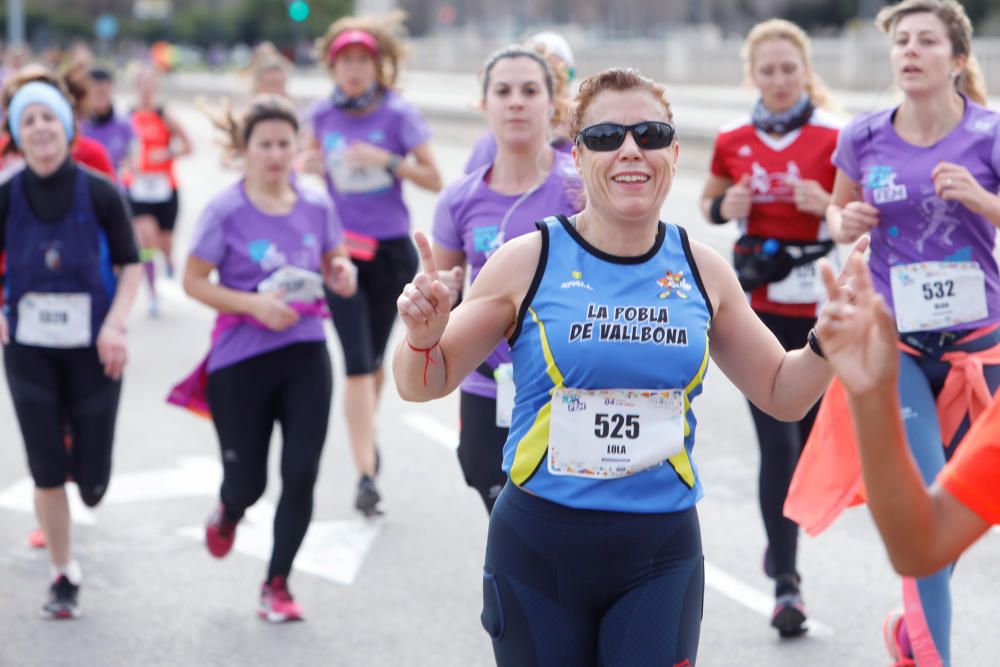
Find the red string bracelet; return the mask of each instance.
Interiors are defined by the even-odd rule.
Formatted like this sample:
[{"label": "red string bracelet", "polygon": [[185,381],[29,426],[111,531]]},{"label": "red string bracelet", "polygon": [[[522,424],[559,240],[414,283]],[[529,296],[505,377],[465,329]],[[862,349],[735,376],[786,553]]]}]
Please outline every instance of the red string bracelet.
[{"label": "red string bracelet", "polygon": [[431,352],[440,344],[438,342],[428,348],[419,348],[415,346],[409,341],[408,337],[405,337],[406,343],[409,348],[414,351],[425,355],[425,365],[423,375],[423,383],[426,388],[427,384],[427,376],[429,365],[436,365],[436,362],[432,359]]}]

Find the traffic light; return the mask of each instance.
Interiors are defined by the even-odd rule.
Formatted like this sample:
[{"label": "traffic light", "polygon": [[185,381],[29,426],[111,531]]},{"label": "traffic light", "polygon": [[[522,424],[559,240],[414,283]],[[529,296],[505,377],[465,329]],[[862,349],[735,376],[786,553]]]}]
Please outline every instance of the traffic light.
[{"label": "traffic light", "polygon": [[292,0],[288,6],[288,14],[291,20],[297,22],[302,22],[306,20],[310,13],[310,8],[307,0]]}]

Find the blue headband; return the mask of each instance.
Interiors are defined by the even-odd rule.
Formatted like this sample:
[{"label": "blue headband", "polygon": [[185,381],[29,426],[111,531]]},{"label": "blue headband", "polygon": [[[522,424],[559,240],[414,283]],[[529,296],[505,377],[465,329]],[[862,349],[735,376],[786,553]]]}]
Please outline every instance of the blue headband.
[{"label": "blue headband", "polygon": [[20,147],[20,123],[22,114],[27,107],[34,104],[42,104],[52,111],[62,124],[65,130],[67,141],[71,141],[73,137],[73,114],[69,103],[56,87],[39,81],[33,81],[21,87],[14,96],[9,106],[8,113],[10,130],[16,146]]}]

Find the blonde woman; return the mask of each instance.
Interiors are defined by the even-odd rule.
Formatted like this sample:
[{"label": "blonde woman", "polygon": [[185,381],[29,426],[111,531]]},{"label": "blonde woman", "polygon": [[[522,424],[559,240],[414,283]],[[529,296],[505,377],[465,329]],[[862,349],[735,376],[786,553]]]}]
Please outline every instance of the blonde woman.
[{"label": "blonde woman", "polygon": [[[723,128],[717,138],[709,177],[702,195],[702,211],[708,220],[718,225],[736,220],[743,234],[734,248],[734,265],[754,310],[787,350],[802,347],[815,323],[823,288],[813,263],[833,249],[824,221],[835,171],[830,159],[836,145],[839,121],[822,107],[830,106],[829,94],[812,68],[809,38],[796,24],[775,18],[753,27],[745,41],[743,55],[747,77],[760,94],[751,114]],[[796,566],[798,525],[783,516],[783,507],[795,467],[815,417],[815,408],[797,423],[778,421],[750,402],[760,448],[759,501],[767,538],[763,569],[775,582],[775,605],[771,623],[784,638],[805,633],[805,608],[799,589],[801,581]]]}]

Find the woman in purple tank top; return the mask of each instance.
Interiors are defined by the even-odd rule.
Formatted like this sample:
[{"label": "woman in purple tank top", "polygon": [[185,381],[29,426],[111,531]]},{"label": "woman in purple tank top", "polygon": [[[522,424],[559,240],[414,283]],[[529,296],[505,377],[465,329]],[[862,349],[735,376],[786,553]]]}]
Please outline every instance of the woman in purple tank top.
[{"label": "woman in purple tank top", "polygon": [[[908,0],[882,10],[875,22],[891,37],[890,63],[904,100],[898,107],[860,116],[841,132],[833,160],[838,168],[831,207],[827,217],[834,240],[848,243],[865,234],[872,236],[870,266],[875,288],[891,309],[900,337],[899,395],[910,448],[927,485],[932,483],[983,406],[979,396],[992,394],[1000,384],[1000,274],[993,253],[1000,212],[1000,115],[984,107],[986,96],[978,66],[971,52],[972,26],[961,4],[953,0]],[[950,566],[929,577],[903,580],[904,613],[892,612],[884,624],[885,643],[897,665],[950,666]]]}]

